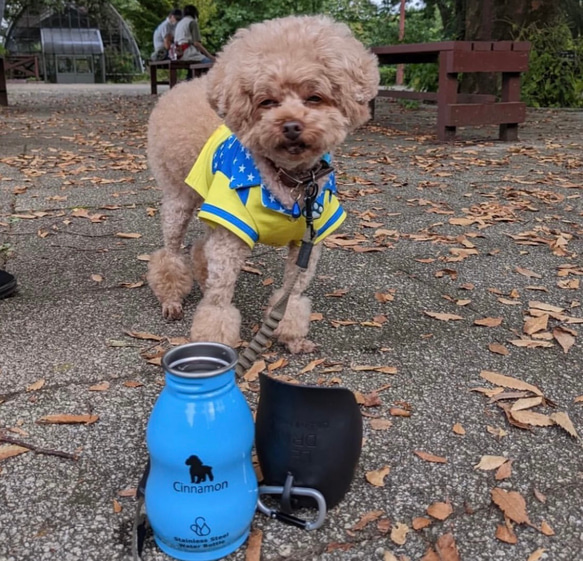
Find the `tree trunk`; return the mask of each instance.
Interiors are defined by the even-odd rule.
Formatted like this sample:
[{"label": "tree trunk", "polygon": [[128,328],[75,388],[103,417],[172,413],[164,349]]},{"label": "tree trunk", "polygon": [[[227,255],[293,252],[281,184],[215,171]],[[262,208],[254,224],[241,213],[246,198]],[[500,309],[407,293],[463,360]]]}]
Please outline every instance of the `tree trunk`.
[{"label": "tree trunk", "polygon": [[[560,3],[556,0],[462,0],[464,11],[464,40],[473,41],[486,41],[511,40],[515,38],[520,30],[532,24],[536,24],[541,27],[546,27],[554,24],[560,14]],[[473,93],[496,94],[498,89],[498,77],[490,74],[477,73],[464,75],[461,84],[461,91],[465,93]]]}]

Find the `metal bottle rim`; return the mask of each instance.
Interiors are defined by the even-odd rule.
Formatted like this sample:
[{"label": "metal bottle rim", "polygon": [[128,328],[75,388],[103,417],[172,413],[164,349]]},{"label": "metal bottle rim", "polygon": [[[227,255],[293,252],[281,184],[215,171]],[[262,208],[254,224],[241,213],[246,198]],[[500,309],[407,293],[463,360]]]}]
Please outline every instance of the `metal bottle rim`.
[{"label": "metal bottle rim", "polygon": [[[172,348],[165,353],[162,358],[162,365],[165,372],[180,377],[193,379],[206,378],[217,376],[235,368],[238,358],[236,351],[230,346],[214,342],[191,342]],[[207,360],[218,363],[222,363],[223,365],[205,372],[190,372],[181,370],[177,368],[177,364],[183,364],[196,361]]]}]

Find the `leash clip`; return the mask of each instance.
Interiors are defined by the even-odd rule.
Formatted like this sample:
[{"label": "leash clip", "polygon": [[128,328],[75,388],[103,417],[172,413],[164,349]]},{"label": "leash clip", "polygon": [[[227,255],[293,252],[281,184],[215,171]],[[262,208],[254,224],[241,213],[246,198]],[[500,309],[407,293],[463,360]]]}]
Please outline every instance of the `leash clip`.
[{"label": "leash clip", "polygon": [[[270,518],[310,531],[320,528],[324,523],[327,511],[326,502],[324,496],[318,490],[311,488],[293,486],[293,476],[289,473],[283,486],[260,486],[257,506],[258,510]],[[311,521],[304,520],[291,514],[291,496],[299,496],[312,498],[316,501],[318,510],[317,517]],[[281,500],[282,510],[271,509],[264,504],[261,499],[261,495],[281,495]]]}]

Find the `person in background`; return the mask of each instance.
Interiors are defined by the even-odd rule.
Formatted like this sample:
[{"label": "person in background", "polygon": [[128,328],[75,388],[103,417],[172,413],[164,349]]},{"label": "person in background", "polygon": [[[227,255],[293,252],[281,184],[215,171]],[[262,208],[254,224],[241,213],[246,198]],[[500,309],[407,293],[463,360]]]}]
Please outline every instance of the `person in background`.
[{"label": "person in background", "polygon": [[163,60],[169,58],[168,54],[170,45],[172,44],[172,40],[168,41],[168,36],[173,37],[175,32],[175,27],[182,17],[182,11],[179,9],[173,9],[166,19],[158,25],[153,35],[154,52],[152,55],[152,60]]},{"label": "person in background", "polygon": [[201,42],[201,35],[198,23],[198,9],[193,5],[185,5],[183,12],[183,17],[176,26],[174,34],[174,41],[176,45],[179,59],[200,63],[207,63],[215,61],[215,57],[205,49]]},{"label": "person in background", "polygon": [[15,277],[9,273],[5,271],[0,269],[0,299],[2,299],[9,296],[16,291],[17,283]]}]

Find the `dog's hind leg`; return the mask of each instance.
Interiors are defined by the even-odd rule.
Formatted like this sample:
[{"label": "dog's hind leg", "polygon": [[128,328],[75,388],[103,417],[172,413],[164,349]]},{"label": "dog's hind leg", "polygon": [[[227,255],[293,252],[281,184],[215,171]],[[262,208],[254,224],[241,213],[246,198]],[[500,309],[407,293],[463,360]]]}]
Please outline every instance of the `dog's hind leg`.
[{"label": "dog's hind leg", "polygon": [[162,305],[163,316],[168,319],[179,319],[183,316],[182,303],[184,298],[191,290],[193,283],[193,276],[192,265],[187,255],[183,252],[182,247],[188,226],[194,211],[200,200],[194,190],[184,188],[175,193],[165,193],[162,204],[161,213],[164,247],[151,255],[147,277],[148,282],[152,290]]},{"label": "dog's hind leg", "polygon": [[206,276],[203,297],[195,312],[191,330],[191,340],[196,341],[207,341],[218,342],[235,347],[239,341],[241,319],[240,312],[232,304],[236,281],[240,271],[251,251],[245,242],[222,227],[218,226],[207,235],[203,248],[206,265]]},{"label": "dog's hind leg", "polygon": [[[311,307],[311,303],[309,298],[303,295],[314,276],[321,253],[321,244],[313,246],[307,270],[300,273],[290,294],[285,314],[275,332],[279,342],[287,346],[291,353],[309,353],[314,351],[316,347],[315,343],[306,338],[309,330]],[[299,247],[293,244],[290,245],[284,273],[283,287],[275,291],[270,299],[266,315],[270,312],[274,304],[278,301],[293,279],[292,274],[299,251]]]}]

